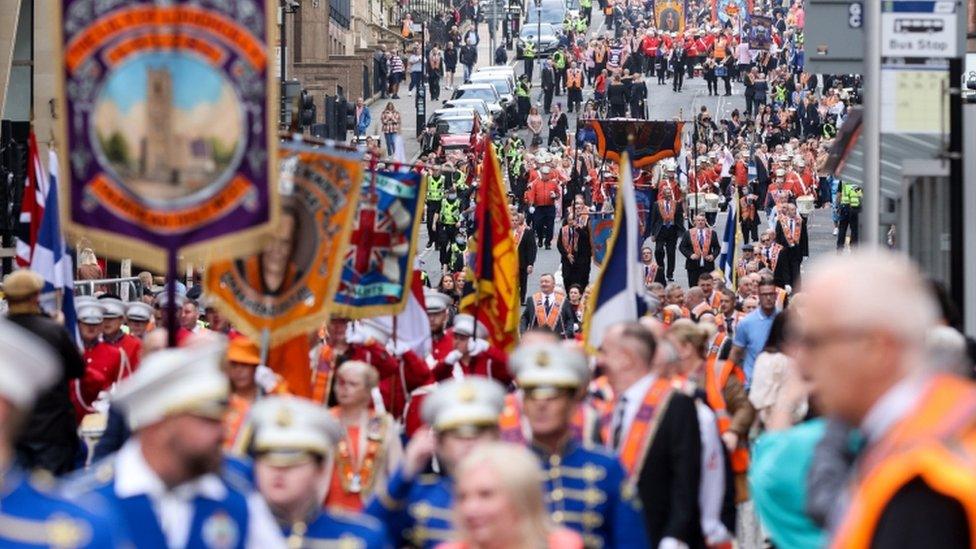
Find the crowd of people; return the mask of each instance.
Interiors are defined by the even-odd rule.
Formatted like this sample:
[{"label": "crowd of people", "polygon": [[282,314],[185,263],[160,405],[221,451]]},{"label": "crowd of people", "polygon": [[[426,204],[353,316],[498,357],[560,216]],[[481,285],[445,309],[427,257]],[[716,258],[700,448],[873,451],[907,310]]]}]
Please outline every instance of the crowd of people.
[{"label": "crowd of people", "polygon": [[[825,169],[832,139],[858,94],[858,80],[803,72],[803,2],[755,2],[754,10],[774,19],[770,45],[754,49],[735,22],[717,23],[709,2],[690,2],[682,30],[657,28],[644,1],[580,0],[580,14],[565,20],[558,50],[547,60],[527,54],[516,89],[518,120],[530,137],[486,123],[504,171],[519,269],[519,342],[511,349],[499,348],[485,324],[460,309],[474,233],[479,163],[468,154],[426,145],[416,169],[424,173],[428,249],[436,249],[441,272],[422,292],[430,338],[408,346],[385,319],[332,317],[316,332],[269,349],[238,331],[193,278],[181,281],[144,277],[144,293],[127,302],[103,284],[75,300],[80,351],[65,328],[41,308],[42,278],[28,270],[15,271],[2,282],[8,317],[0,322],[0,545],[70,547],[433,547],[453,549],[648,547],[949,547],[972,545],[976,448],[972,343],[956,330],[958,320],[944,292],[898,255],[857,249],[808,264],[810,215],[831,206],[839,250],[856,243],[861,191]],[[618,186],[627,174],[601,156],[591,121],[616,117],[647,118],[655,80],[675,94],[700,77],[712,95],[744,89],[744,107],[727,113],[692,112],[681,153],[630,173],[638,200],[644,316],[619,320],[588,349],[587,314],[599,268],[594,220],[612,217]],[[470,0],[439,21],[446,33],[422,50],[408,17],[401,30],[407,49],[376,52],[376,88],[392,100],[422,90],[433,99],[469,77],[477,60],[477,5]],[[736,210],[744,242],[730,275],[720,270],[719,212]],[[393,156],[402,120],[392,101],[377,115],[387,147],[367,139],[371,157]],[[361,99],[355,105],[357,136],[365,136],[373,118]],[[591,36],[593,7],[603,11],[606,33]],[[535,268],[554,244],[560,259],[555,269]],[[542,93],[537,106],[527,100],[538,68]],[[44,470],[58,478],[45,481],[32,470]]]}]

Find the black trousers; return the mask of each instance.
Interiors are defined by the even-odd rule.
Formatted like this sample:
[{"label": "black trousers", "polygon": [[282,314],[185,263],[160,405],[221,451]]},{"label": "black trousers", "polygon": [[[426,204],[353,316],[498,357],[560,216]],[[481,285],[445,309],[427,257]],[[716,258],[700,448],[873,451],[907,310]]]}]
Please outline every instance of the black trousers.
[{"label": "black trousers", "polygon": [[675,70],[673,77],[673,91],[680,91],[683,85],[684,74],[682,70]]},{"label": "black trousers", "polygon": [[440,100],[440,75],[430,75],[428,78],[428,83],[430,96],[433,101],[437,101]]},{"label": "black trousers", "polygon": [[524,67],[523,71],[527,76],[530,83],[533,77],[534,67],[534,58],[524,58]]},{"label": "black trousers", "polygon": [[748,244],[752,241],[759,241],[758,230],[758,220],[748,220],[750,221],[743,220],[741,223],[744,244]]},{"label": "black trousers", "polygon": [[849,206],[842,205],[840,208],[838,232],[836,247],[840,250],[844,248],[848,228],[850,228],[851,238],[850,242],[852,247],[858,243],[859,239],[859,221],[860,207],[853,208]]},{"label": "black trousers", "polygon": [[567,101],[568,111],[570,113],[574,112],[574,104],[577,111],[578,109],[579,111],[582,100],[582,88],[568,88],[567,92],[568,96],[568,103]]},{"label": "black trousers", "polygon": [[543,105],[545,115],[550,113],[553,96],[554,91],[551,87],[547,89],[543,89]]},{"label": "black trousers", "polygon": [[438,230],[439,234],[439,260],[442,266],[450,263],[450,250],[451,244],[455,239],[458,233],[458,225],[443,224],[439,224]]},{"label": "black trousers", "polygon": [[531,102],[529,96],[518,96],[517,99],[518,121],[518,126],[525,127],[527,123],[527,117],[531,106]]},{"label": "black trousers", "polygon": [[426,200],[426,226],[428,234],[428,242],[438,243],[436,236],[436,230],[433,223],[435,214],[439,213],[441,208],[441,200]]},{"label": "black trousers", "polygon": [[658,233],[655,243],[655,257],[656,261],[659,266],[659,272],[665,273],[668,280],[673,279],[674,272],[676,264],[676,251],[679,229],[675,224],[670,227],[662,227]]},{"label": "black trousers", "polygon": [[538,246],[550,248],[552,239],[555,219],[556,209],[555,205],[547,206],[536,206],[534,215],[535,225],[534,229],[538,237]]},{"label": "black trousers", "polygon": [[610,117],[625,117],[627,107],[626,103],[622,104],[616,104],[610,103]]}]

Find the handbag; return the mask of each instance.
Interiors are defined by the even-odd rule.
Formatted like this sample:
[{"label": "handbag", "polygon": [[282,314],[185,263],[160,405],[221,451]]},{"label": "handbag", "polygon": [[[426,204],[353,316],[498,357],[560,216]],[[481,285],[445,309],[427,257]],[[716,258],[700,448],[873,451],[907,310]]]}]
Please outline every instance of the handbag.
[{"label": "handbag", "polygon": [[720,65],[715,68],[715,75],[718,77],[723,78],[727,76],[727,69],[724,65]]}]

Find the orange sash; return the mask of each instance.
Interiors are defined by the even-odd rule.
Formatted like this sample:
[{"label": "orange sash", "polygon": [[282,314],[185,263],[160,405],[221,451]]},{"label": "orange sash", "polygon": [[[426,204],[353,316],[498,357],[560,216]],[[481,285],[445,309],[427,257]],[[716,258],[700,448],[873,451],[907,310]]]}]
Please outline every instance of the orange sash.
[{"label": "orange sash", "polygon": [[676,205],[673,200],[662,199],[658,201],[658,207],[664,223],[669,224],[674,222],[676,211]]},{"label": "orange sash", "polygon": [[789,230],[789,221],[794,218],[780,217],[779,221],[787,242],[790,247],[796,246],[800,241],[802,228],[802,218],[794,220],[794,226],[792,231]]},{"label": "orange sash", "polygon": [[779,255],[783,247],[776,243],[774,243],[769,246],[762,248],[761,252],[766,261],[767,266],[773,271],[775,271]]},{"label": "orange sash", "polygon": [[[647,392],[628,432],[619,453],[619,458],[626,471],[631,482],[636,483],[636,476],[655,435],[660,419],[666,410],[674,389],[669,379],[659,376]],[[602,431],[603,440],[608,443],[611,439],[610,432],[612,413],[605,416]]]},{"label": "orange sash", "polygon": [[712,231],[709,229],[705,229],[704,246],[699,241],[699,236],[702,231],[696,228],[690,230],[692,238],[692,245],[694,253],[697,254],[700,258],[704,258],[709,250],[712,237]]},{"label": "orange sash", "polygon": [[563,301],[562,295],[558,294],[553,294],[554,298],[551,304],[549,314],[545,313],[544,297],[542,292],[538,292],[533,296],[535,303],[535,309],[536,321],[538,326],[545,326],[554,330],[559,320]]},{"label": "orange sash", "polygon": [[[735,369],[735,364],[728,360],[724,361],[721,372],[716,377],[716,357],[710,357],[705,366],[705,380],[706,398],[709,406],[715,412],[719,433],[723,434],[728,431],[731,425],[731,417],[727,409],[727,404],[722,393],[722,390]],[[740,445],[730,455],[731,466],[734,473],[744,473],[748,470],[749,456],[747,448]]]},{"label": "orange sash", "polygon": [[[346,494],[356,494],[363,502],[371,494],[375,478],[376,468],[382,466],[381,452],[386,445],[386,438],[389,434],[388,423],[383,416],[378,415],[371,411],[365,426],[365,448],[356,443],[355,448],[350,443],[350,438],[360,439],[359,427],[344,429],[344,437],[337,445],[333,475],[337,476],[343,490]],[[337,406],[330,410],[337,419],[339,415],[339,410]],[[353,454],[359,454],[359,459]]]}]

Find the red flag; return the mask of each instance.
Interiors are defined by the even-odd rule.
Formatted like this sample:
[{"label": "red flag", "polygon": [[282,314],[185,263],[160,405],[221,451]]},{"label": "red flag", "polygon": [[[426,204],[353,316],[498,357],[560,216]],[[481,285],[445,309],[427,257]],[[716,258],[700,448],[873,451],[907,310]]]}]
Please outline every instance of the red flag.
[{"label": "red flag", "polygon": [[[27,176],[25,180],[16,241],[16,262],[19,268],[30,268],[34,249],[44,213],[44,206],[46,199],[47,182],[43,167],[40,161],[36,140],[33,132],[29,133]],[[57,216],[57,211],[52,214]]]},{"label": "red flag", "polygon": [[519,272],[517,248],[514,240],[508,202],[494,145],[490,140],[486,140],[486,153],[483,158],[480,183],[476,200],[474,244],[474,264],[469,274],[461,304],[462,311],[473,315],[487,327],[490,333],[490,343],[508,352],[518,341],[519,301],[518,276]]}]

